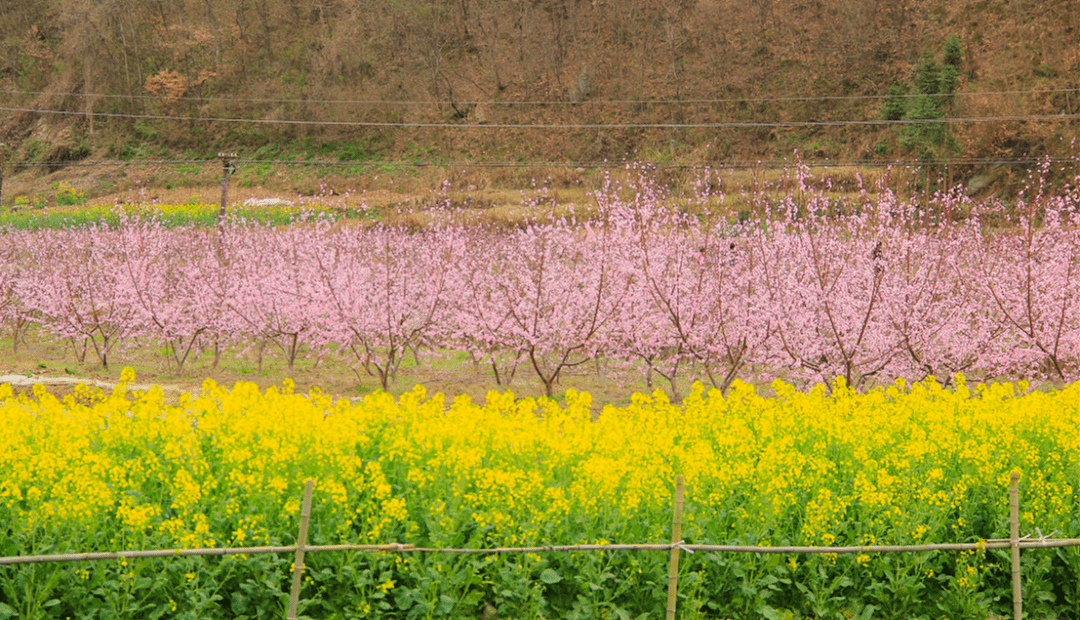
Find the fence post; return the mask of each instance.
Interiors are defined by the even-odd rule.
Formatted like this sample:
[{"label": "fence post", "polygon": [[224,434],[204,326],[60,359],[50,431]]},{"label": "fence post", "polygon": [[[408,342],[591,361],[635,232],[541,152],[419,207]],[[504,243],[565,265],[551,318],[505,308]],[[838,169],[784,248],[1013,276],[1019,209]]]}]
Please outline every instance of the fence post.
[{"label": "fence post", "polygon": [[297,616],[300,591],[302,583],[302,574],[310,514],[313,486],[313,481],[309,477],[306,481],[300,516],[300,528],[296,548],[293,572],[292,586],[287,614],[287,620],[296,620]]},{"label": "fence post", "polygon": [[[666,610],[666,620],[674,620],[676,611],[677,595],[677,585],[680,549],[676,547],[671,547],[670,554],[668,584],[668,596]],[[683,475],[677,475],[676,480],[673,525],[671,541],[673,545],[682,542],[682,519],[684,488],[684,479]]]},{"label": "fence post", "polygon": [[1021,572],[1019,540],[1019,499],[1018,486],[1020,474],[1012,471],[1009,493],[1010,497],[1010,527],[1011,561],[1013,600],[1013,614],[1014,620],[1022,620]]}]

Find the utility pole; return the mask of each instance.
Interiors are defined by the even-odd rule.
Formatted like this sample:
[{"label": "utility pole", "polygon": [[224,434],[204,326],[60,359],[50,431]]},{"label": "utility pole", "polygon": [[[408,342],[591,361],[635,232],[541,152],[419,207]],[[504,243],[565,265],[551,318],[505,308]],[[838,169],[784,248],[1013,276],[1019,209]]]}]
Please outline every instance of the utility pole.
[{"label": "utility pole", "polygon": [[6,143],[0,142],[0,205],[4,204],[3,203],[3,180],[5,163]]},{"label": "utility pole", "polygon": [[218,152],[217,157],[222,163],[221,196],[220,207],[218,217],[218,226],[222,225],[226,216],[227,196],[228,176],[236,172],[236,167],[233,161],[237,157],[237,153],[232,153]]}]

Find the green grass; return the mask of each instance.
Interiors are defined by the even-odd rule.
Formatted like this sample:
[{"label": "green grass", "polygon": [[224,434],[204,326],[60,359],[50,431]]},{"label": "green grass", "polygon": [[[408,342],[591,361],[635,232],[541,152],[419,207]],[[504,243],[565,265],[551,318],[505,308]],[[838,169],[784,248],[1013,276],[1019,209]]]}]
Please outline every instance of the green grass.
[{"label": "green grass", "polygon": [[[153,217],[168,227],[192,226],[197,227],[215,226],[218,222],[218,205],[193,203],[177,205],[122,205],[118,207],[96,207],[74,210],[57,210],[37,209],[30,211],[11,211],[0,213],[0,227],[28,230],[59,229],[93,225],[118,226],[123,216],[132,216],[136,215]],[[354,210],[335,210],[317,206],[295,207],[252,207],[228,208],[228,217],[240,218],[252,222],[277,226],[290,224],[298,220],[306,213],[313,213],[315,217],[331,216],[337,219],[364,220],[376,217],[371,213]]]}]

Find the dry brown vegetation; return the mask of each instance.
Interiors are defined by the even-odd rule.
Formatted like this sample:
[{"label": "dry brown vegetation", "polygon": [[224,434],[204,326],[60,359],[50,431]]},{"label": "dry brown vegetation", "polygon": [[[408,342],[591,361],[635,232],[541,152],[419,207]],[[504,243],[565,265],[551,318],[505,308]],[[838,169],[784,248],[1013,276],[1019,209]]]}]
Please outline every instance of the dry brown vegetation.
[{"label": "dry brown vegetation", "polygon": [[[1075,76],[1080,68],[1080,11],[1074,1],[1004,3],[981,0],[823,1],[647,0],[406,0],[249,0],[152,2],[9,1],[0,4],[0,99],[11,109],[63,112],[10,111],[0,122],[0,140],[8,145],[7,199],[54,182],[53,174],[75,160],[210,157],[218,150],[232,150],[249,159],[292,158],[355,161],[548,162],[648,161],[664,164],[714,164],[778,159],[798,149],[808,160],[889,160],[905,156],[893,127],[879,126],[506,128],[503,124],[689,124],[728,121],[762,123],[880,119],[881,99],[892,85],[909,83],[921,56],[939,53],[949,35],[961,40],[964,60],[951,117],[1075,115],[1080,109]],[[954,157],[1013,158],[1065,153],[1077,131],[1074,118],[956,124]],[[398,183],[442,177],[422,188],[423,195],[447,177],[474,196],[486,188],[525,188],[521,169],[452,167],[417,173],[391,172]],[[335,172],[318,168],[299,181],[264,178],[251,186],[301,194]],[[438,123],[439,127],[276,124],[294,121]],[[128,189],[134,173],[111,171],[94,193]],[[569,166],[525,172],[553,179],[553,188],[582,175]],[[10,170],[15,161],[50,166],[29,171]],[[243,118],[260,123],[217,123],[206,118]],[[205,186],[214,187],[214,170],[209,166]],[[395,190],[368,180],[370,190]],[[998,181],[1008,170],[993,169],[989,173]],[[166,185],[197,181],[172,178]]]}]

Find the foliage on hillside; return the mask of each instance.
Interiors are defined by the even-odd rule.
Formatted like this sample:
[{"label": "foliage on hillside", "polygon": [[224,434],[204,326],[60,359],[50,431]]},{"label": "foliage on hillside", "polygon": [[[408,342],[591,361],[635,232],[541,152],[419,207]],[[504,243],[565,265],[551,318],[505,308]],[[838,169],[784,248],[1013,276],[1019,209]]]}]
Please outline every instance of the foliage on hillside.
[{"label": "foliage on hillside", "polygon": [[[940,63],[955,70],[948,110],[930,110],[951,117],[1075,114],[1080,108],[1077,93],[1056,90],[1073,86],[1080,59],[1074,36],[1080,16],[1065,0],[1037,4],[963,0],[880,2],[832,1],[640,0],[406,0],[245,0],[152,2],[29,0],[5,3],[0,15],[0,102],[10,111],[0,123],[0,135],[15,159],[59,163],[90,157],[134,157],[161,152],[210,154],[223,147],[267,157],[298,155],[358,160],[374,158],[525,160],[754,161],[799,149],[812,158],[869,159],[926,154],[902,128],[876,125],[783,127],[523,129],[493,127],[504,124],[623,124],[882,120],[882,99],[893,91],[929,95],[920,81],[927,58],[936,63],[947,40],[953,45]],[[934,141],[930,152],[997,157],[1038,155],[1066,150],[1076,122],[1069,119],[950,124],[949,140]],[[297,120],[447,124],[441,127],[353,126],[280,123]],[[260,123],[212,122],[205,118],[250,119]],[[840,98],[778,101],[769,98],[826,97]]]}]

